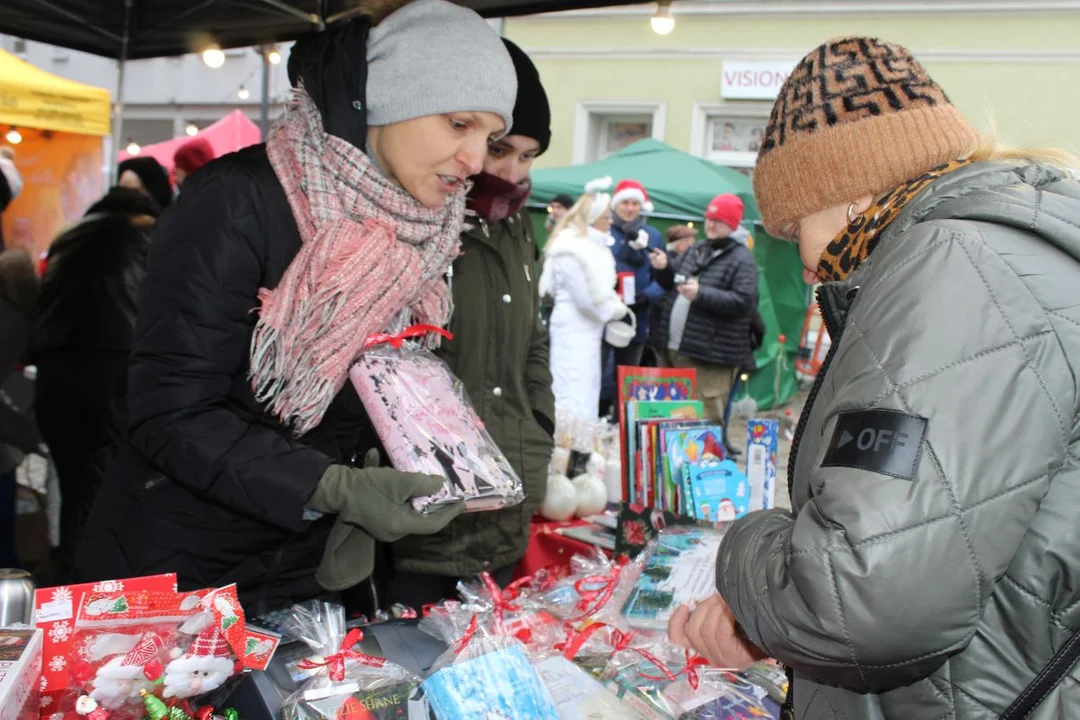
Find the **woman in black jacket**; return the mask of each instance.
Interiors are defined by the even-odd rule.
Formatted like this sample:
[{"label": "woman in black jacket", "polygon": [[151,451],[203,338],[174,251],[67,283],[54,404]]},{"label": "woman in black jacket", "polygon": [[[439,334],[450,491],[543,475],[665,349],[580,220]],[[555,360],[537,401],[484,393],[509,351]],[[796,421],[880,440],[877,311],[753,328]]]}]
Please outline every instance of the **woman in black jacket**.
[{"label": "woman in black jacket", "polygon": [[34,328],[33,362],[36,367],[36,416],[56,467],[61,493],[60,545],[58,561],[61,583],[70,571],[78,538],[103,477],[100,465],[94,462],[95,455],[121,435],[128,360],[135,328],[138,288],[145,274],[150,232],[160,211],[157,202],[145,192],[117,186],[88,210],[83,220],[60,235],[50,246]]},{"label": "woman in black jacket", "polygon": [[[82,574],[95,579],[175,570],[182,589],[236,582],[248,612],[258,613],[362,581],[372,570],[374,543],[439,530],[461,510],[457,505],[425,516],[414,511],[408,499],[440,489],[443,479],[375,468],[377,441],[347,372],[367,337],[420,322],[444,325],[451,309],[444,275],[456,253],[464,212],[465,179],[480,170],[490,141],[507,132],[517,91],[513,65],[501,41],[478,15],[444,0],[416,0],[382,18],[366,17],[296,43],[288,67],[295,88],[288,111],[270,131],[266,143],[213,161],[185,184],[185,192],[158,225],[143,289],[130,372],[128,437],[94,509],[79,558]],[[324,551],[333,526],[332,551],[345,542],[347,561],[336,565]]]}]

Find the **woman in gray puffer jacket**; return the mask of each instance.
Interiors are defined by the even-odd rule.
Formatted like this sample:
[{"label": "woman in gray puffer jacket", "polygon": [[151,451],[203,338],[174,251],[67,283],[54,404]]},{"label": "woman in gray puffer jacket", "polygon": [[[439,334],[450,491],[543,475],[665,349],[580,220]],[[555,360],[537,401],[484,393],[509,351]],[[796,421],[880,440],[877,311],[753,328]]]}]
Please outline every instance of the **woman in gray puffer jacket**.
[{"label": "woman in gray puffer jacket", "polygon": [[1075,665],[1080,648],[1080,393],[1080,186],[1065,169],[1071,159],[1058,152],[1007,152],[983,142],[906,49],[868,37],[832,40],[810,53],[790,75],[774,108],[755,170],[755,193],[767,230],[798,242],[808,282],[822,282],[817,298],[833,343],[799,421],[788,467],[793,510],[757,512],[734,523],[723,541],[717,561],[718,595],[673,619],[669,634],[727,667],[767,654],[787,664],[794,677],[787,718],[939,719],[1080,718],[1080,683]]}]

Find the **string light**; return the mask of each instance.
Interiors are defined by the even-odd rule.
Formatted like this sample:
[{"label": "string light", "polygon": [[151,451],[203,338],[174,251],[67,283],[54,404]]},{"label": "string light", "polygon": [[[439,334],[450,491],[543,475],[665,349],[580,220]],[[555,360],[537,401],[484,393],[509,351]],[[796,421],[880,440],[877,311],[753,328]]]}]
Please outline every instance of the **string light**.
[{"label": "string light", "polygon": [[670,0],[659,0],[656,12],[650,20],[651,29],[658,35],[668,35],[675,29],[675,20],[672,14],[670,4]]},{"label": "string light", "polygon": [[137,155],[142,151],[140,145],[132,140],[130,140],[126,148],[127,153],[132,156]]},{"label": "string light", "polygon": [[250,96],[250,92],[245,86],[241,85],[238,90],[238,95],[239,99],[243,100],[247,100]]},{"label": "string light", "polygon": [[185,128],[185,132],[188,136],[193,137],[197,135],[199,130],[197,126],[192,123],[188,123]]},{"label": "string light", "polygon": [[209,67],[214,69],[221,68],[225,62],[225,53],[218,45],[212,45],[203,50],[202,56],[203,62]]},{"label": "string light", "polygon": [[270,63],[274,65],[280,64],[282,57],[281,53],[275,48],[268,51],[267,58]]},{"label": "string light", "polygon": [[23,138],[21,134],[17,128],[13,127],[6,133],[5,137],[8,142],[13,145],[20,144]]}]

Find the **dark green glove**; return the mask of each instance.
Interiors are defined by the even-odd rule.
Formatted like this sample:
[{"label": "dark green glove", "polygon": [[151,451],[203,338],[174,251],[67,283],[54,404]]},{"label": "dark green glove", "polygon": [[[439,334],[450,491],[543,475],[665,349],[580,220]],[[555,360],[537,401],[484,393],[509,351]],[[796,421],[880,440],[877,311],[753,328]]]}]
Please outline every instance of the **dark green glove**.
[{"label": "dark green glove", "polygon": [[357,526],[379,541],[393,542],[407,535],[420,535],[433,534],[441,530],[464,510],[464,502],[457,502],[440,508],[428,514],[418,513],[409,502],[412,498],[432,495],[442,490],[445,480],[441,477],[402,472],[388,468],[371,467],[378,462],[378,452],[373,450],[368,455],[363,469],[334,464],[325,472],[307,505],[310,509],[329,514],[337,514],[342,521]]}]

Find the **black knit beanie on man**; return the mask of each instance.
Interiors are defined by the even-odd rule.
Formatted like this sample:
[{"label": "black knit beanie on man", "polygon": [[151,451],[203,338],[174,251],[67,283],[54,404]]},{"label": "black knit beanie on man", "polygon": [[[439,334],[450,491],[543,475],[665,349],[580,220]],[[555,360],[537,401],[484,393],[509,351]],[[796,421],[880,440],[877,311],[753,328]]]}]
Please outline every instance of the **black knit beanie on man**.
[{"label": "black knit beanie on man", "polygon": [[518,81],[518,88],[515,106],[513,112],[513,123],[509,134],[527,137],[537,140],[540,144],[540,155],[549,148],[551,137],[550,123],[551,115],[547,96],[540,79],[539,73],[531,60],[518,46],[508,39],[502,39],[513,61]]},{"label": "black knit beanie on man", "polygon": [[121,162],[118,167],[117,174],[118,179],[125,171],[130,170],[137,175],[146,191],[162,210],[169,206],[172,200],[172,190],[168,174],[158,161],[151,157],[134,157]]}]

